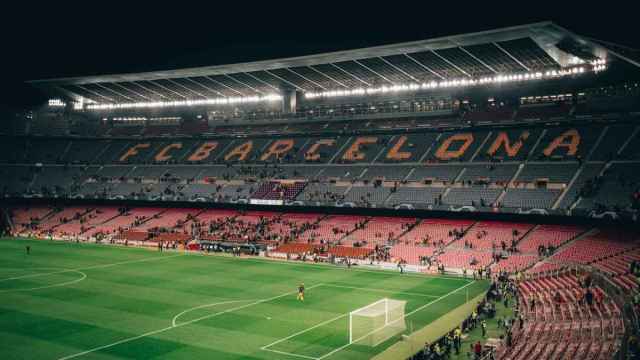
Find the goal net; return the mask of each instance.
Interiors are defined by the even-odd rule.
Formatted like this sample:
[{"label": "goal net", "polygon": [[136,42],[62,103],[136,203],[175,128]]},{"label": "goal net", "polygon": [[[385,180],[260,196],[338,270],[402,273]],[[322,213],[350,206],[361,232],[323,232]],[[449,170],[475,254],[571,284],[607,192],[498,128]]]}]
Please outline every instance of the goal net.
[{"label": "goal net", "polygon": [[392,337],[401,333],[406,329],[405,318],[405,307],[406,301],[395,300],[386,298],[351,312],[349,316],[349,343],[354,343],[371,346],[376,346]]}]

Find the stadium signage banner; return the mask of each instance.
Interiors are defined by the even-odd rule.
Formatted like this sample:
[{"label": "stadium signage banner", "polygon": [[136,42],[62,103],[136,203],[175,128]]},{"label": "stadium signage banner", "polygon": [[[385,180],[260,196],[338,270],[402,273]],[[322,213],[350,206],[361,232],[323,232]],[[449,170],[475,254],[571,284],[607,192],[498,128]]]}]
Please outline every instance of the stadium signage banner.
[{"label": "stadium signage banner", "polygon": [[263,199],[250,199],[250,204],[261,205],[284,205],[284,201],[283,200]]}]

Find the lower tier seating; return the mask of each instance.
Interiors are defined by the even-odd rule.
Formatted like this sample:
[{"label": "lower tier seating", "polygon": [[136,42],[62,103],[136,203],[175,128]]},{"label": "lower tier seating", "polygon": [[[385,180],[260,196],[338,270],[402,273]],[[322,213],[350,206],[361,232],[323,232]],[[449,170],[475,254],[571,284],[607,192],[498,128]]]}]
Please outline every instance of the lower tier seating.
[{"label": "lower tier seating", "polygon": [[570,274],[563,274],[558,276],[545,276],[521,282],[518,287],[519,308],[522,319],[515,322],[512,328],[512,347],[503,346],[499,350],[496,358],[503,359],[610,359],[620,345],[619,340],[624,332],[624,324],[620,309],[607,295],[603,290],[595,286],[588,286],[589,281]]}]

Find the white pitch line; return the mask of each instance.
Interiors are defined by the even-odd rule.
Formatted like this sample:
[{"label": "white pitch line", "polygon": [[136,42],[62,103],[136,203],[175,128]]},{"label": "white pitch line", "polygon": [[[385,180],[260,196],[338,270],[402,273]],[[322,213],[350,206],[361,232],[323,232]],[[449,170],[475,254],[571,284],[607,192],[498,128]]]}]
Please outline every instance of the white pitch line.
[{"label": "white pitch line", "polygon": [[438,296],[434,295],[419,293],[408,292],[383,289],[372,288],[358,287],[339,285],[335,284],[326,283],[322,286],[341,288],[351,289],[358,290],[376,292],[388,293],[399,294],[403,294],[413,296],[417,296],[434,298],[438,298]]},{"label": "white pitch line", "polygon": [[320,327],[337,320],[341,318],[346,317],[349,313],[345,313],[331,319],[322,322],[311,327],[295,333],[291,335],[273,342],[269,344],[262,347],[260,348],[263,350],[268,350],[268,348],[277,344],[285,341],[314,329]]},{"label": "white pitch line", "polygon": [[313,360],[318,360],[318,358],[310,356],[303,355],[299,354],[286,352],[277,350],[267,349],[262,349],[262,350],[271,352],[279,354],[285,355],[302,358]]},{"label": "white pitch line", "polygon": [[108,348],[124,343],[132,341],[159,333],[175,328],[172,326],[170,326],[165,328],[145,333],[134,337],[126,338],[116,342],[98,347],[82,352],[66,356],[58,359],[63,360],[70,359],[82,356],[90,353]]},{"label": "white pitch line", "polygon": [[11,289],[0,290],[0,293],[21,292],[30,291],[58,287],[75,284],[84,280],[88,277],[84,272],[74,270],[72,271],[66,271],[69,272],[80,274],[80,278],[60,283],[29,288],[25,288]]},{"label": "white pitch line", "polygon": [[[297,291],[293,291],[282,294],[248,304],[236,307],[223,311],[208,315],[175,325],[170,326],[162,329],[152,331],[132,337],[123,339],[113,343],[104,345],[81,352],[63,357],[62,357],[57,360],[66,360],[76,358],[91,353],[105,349],[142,338],[184,326],[203,320],[211,318],[228,313],[267,302],[297,293]],[[317,284],[306,288],[311,289],[322,285],[324,284]]]},{"label": "white pitch line", "polygon": [[[430,304],[440,300],[443,296],[439,297],[434,295],[421,294],[417,293],[398,292],[390,290],[345,286],[326,283],[323,283],[322,286],[352,289],[367,291],[376,291],[388,293],[396,293],[438,298],[430,303],[404,316],[406,317],[422,309]],[[275,341],[262,347],[261,350],[274,351],[268,348],[305,333],[349,315],[349,312],[338,316],[315,325],[306,329],[300,331],[281,339]],[[444,296],[445,297],[462,288],[460,288]],[[300,354],[286,353],[294,356]],[[307,357],[313,359],[317,359],[319,358]],[[300,355],[301,357],[305,357],[304,355]],[[470,285],[468,284],[464,286]]]},{"label": "white pitch line", "polygon": [[[461,290],[476,282],[474,281],[471,282],[448,293],[426,304],[421,306],[410,312],[404,315],[403,319],[417,312],[422,310],[427,307]],[[364,338],[380,330],[381,328],[368,333],[361,337],[353,341],[333,350],[332,351],[321,356],[316,358],[316,360],[321,360],[338,352],[346,348]]]},{"label": "white pitch line", "polygon": [[114,263],[97,265],[72,269],[69,269],[46,273],[41,273],[25,275],[12,277],[8,278],[0,279],[0,282],[23,279],[28,278],[38,277],[69,272],[73,272],[77,271],[86,270],[109,267],[126,264],[133,263],[152,261],[166,259],[181,256],[186,256],[183,254],[177,254],[179,255],[164,256],[149,258],[134,260],[125,261]]},{"label": "white pitch line", "polygon": [[[297,293],[297,291],[292,291],[286,293],[269,298],[260,300],[249,304],[240,306],[227,310],[221,312],[208,315],[188,321],[180,324],[175,327],[187,325],[193,323],[206,319],[234,311],[239,310],[266,302],[270,301]],[[322,283],[318,284],[309,287],[306,289],[311,289],[323,285]]]},{"label": "white pitch line", "polygon": [[177,326],[177,324],[176,320],[181,316],[189,312],[200,309],[204,308],[233,303],[244,302],[246,302],[257,301],[254,299],[250,300],[237,300],[225,301],[208,304],[197,306],[186,310],[182,312],[175,316],[172,320],[172,326]]}]

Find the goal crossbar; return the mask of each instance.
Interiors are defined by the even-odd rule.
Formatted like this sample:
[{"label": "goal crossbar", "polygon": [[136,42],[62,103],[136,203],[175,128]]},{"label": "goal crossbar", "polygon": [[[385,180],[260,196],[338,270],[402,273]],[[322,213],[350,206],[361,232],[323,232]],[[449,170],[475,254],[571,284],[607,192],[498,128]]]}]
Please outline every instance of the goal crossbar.
[{"label": "goal crossbar", "polygon": [[385,298],[355,310],[349,313],[349,343],[361,342],[366,345],[375,346],[406,329],[405,321],[405,307],[406,301]]}]

